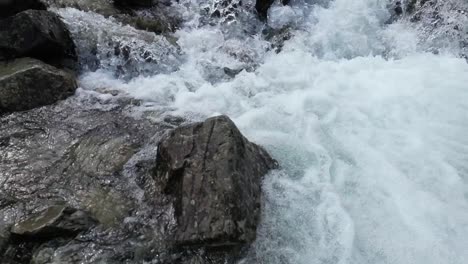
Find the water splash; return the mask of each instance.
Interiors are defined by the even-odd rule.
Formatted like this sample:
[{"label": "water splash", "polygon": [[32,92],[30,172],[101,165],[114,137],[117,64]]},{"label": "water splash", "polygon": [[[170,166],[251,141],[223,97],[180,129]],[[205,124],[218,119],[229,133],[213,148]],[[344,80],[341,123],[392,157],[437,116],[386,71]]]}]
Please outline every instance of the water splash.
[{"label": "water splash", "polygon": [[64,20],[73,36],[80,59],[80,63],[85,72],[92,71],[101,70],[114,73],[113,75],[127,80],[137,76],[145,76],[160,73],[167,73],[176,70],[180,64],[180,51],[175,42],[175,40],[149,32],[142,30],[138,30],[128,25],[124,25],[111,17],[107,18],[99,14],[82,11],[72,8],[63,8],[55,10]]}]

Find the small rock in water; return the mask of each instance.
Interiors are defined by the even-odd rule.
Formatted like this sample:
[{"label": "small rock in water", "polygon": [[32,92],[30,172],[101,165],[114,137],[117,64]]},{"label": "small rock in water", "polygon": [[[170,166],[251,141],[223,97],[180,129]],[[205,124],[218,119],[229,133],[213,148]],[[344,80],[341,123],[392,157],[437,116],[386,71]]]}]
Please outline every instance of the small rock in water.
[{"label": "small rock in water", "polygon": [[243,69],[233,69],[226,67],[223,68],[225,74],[232,78],[233,78],[238,74],[241,72],[242,72]]},{"label": "small rock in water", "polygon": [[63,70],[61,70],[37,60],[29,58],[17,59],[11,62],[0,63],[0,114],[7,112],[22,111],[45,105],[51,104],[59,100],[64,99],[73,94],[76,88],[76,83],[73,75]]}]

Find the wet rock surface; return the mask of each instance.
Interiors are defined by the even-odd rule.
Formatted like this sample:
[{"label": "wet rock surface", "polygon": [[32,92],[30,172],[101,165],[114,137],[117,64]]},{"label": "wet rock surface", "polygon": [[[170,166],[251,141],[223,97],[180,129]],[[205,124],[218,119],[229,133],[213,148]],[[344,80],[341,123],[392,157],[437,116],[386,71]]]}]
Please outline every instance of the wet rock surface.
[{"label": "wet rock surface", "polygon": [[73,94],[76,88],[76,84],[73,74],[67,72],[46,64],[38,60],[27,58],[13,60],[9,62],[0,62],[0,114],[9,112],[26,110],[45,105],[55,103],[56,101],[64,99]]},{"label": "wet rock surface", "polygon": [[165,4],[158,1],[145,0],[133,1],[91,0],[45,0],[50,7],[55,8],[74,8],[79,10],[88,12],[90,11],[104,16],[105,17],[112,17],[121,22],[142,30],[147,30],[159,34],[173,32],[181,22],[172,8]]},{"label": "wet rock surface", "polygon": [[57,15],[48,11],[36,10],[27,10],[5,19],[0,20],[0,60],[12,59],[22,57],[31,57],[39,59],[47,63],[57,66],[66,66],[73,69],[76,59],[75,46],[65,25]]},{"label": "wet rock surface", "polygon": [[[4,248],[0,248],[4,260],[8,263],[27,263],[31,258],[31,263],[47,263],[54,251],[50,249],[48,259],[44,259],[43,247],[46,245],[56,247],[65,245],[80,233],[86,231],[98,223],[85,212],[69,207],[64,204],[55,204],[41,211],[37,212],[18,222],[11,227],[10,233],[4,241]],[[37,256],[32,256],[34,252]]]},{"label": "wet rock surface", "polygon": [[32,9],[41,10],[45,10],[46,6],[42,1],[38,0],[1,0],[0,3],[0,19],[3,18],[14,15],[15,14],[25,10]]},{"label": "wet rock surface", "polygon": [[[149,244],[154,236],[141,237],[146,231],[159,228],[152,219],[152,213],[155,207],[148,209],[148,217],[144,212],[145,203],[140,204],[144,192],[137,186],[138,177],[144,178],[146,173],[154,164],[154,158],[149,150],[143,159],[137,155],[160,128],[148,122],[128,117],[122,113],[125,103],[114,104],[105,109],[92,107],[100,104],[95,97],[88,102],[74,101],[78,98],[71,98],[55,105],[39,108],[26,112],[13,113],[0,118],[0,193],[2,197],[8,197],[11,202],[2,204],[0,208],[1,226],[14,227],[10,230],[17,235],[44,233],[52,225],[55,229],[71,231],[75,236],[77,228],[82,232],[79,237],[67,237],[66,242],[62,242],[48,236],[37,243],[21,240],[17,243],[10,242],[3,250],[3,259],[18,263],[28,263],[35,255],[42,256],[51,251],[55,262],[64,263],[86,262],[90,256],[100,260],[115,263],[121,263],[110,259],[131,259],[136,261],[146,253],[136,256],[127,253]],[[45,212],[57,203],[64,204],[77,210],[69,213],[68,209],[61,207],[49,214],[48,221],[38,227],[26,226],[24,220],[34,218],[35,212]],[[96,227],[79,224],[73,221],[79,212],[85,212],[100,224]],[[22,252],[20,248],[26,248],[28,253],[24,258],[18,259],[16,252]],[[138,220],[126,222],[123,220],[139,213]],[[146,169],[143,165],[146,158],[153,160]],[[129,241],[138,245],[128,246]],[[49,260],[43,263],[53,263]]]},{"label": "wet rock surface", "polygon": [[268,171],[277,167],[277,163],[270,157],[264,149],[248,141],[239,131],[232,121],[226,115],[208,119],[204,122],[181,127],[174,130],[158,144],[157,165],[155,171],[155,180],[165,194],[170,195],[174,200],[175,215],[178,225],[175,234],[175,241],[177,246],[190,246],[210,248],[230,248],[248,245],[255,239],[257,223],[259,219],[260,207],[261,185],[262,178]]},{"label": "wet rock surface", "polygon": [[[243,246],[247,246],[255,236],[255,229],[258,218],[261,176],[276,165],[264,151],[241,136],[231,121],[223,117],[192,126],[200,128],[202,133],[194,137],[200,145],[194,151],[195,156],[187,157],[196,174],[208,172],[194,166],[204,164],[220,174],[200,174],[200,179],[210,179],[211,183],[198,181],[184,183],[187,189],[190,184],[202,184],[200,191],[211,191],[209,197],[217,200],[209,201],[198,192],[185,195],[169,187],[168,179],[155,177],[155,171],[159,171],[164,163],[157,155],[157,145],[165,131],[172,129],[185,121],[179,118],[169,116],[151,122],[153,118],[132,116],[132,110],[140,104],[118,93],[111,92],[106,96],[91,93],[70,98],[56,104],[0,117],[0,216],[0,226],[7,228],[0,230],[0,254],[7,263],[94,263],[141,263],[152,260],[161,263],[222,263],[229,259],[234,260]],[[186,214],[184,219],[174,201],[180,201],[186,206],[192,206],[191,199],[196,200],[198,210],[182,208],[205,224],[208,220],[222,228],[210,234],[204,225],[195,228],[188,226],[195,223]],[[205,146],[211,151],[204,159],[201,152]],[[210,124],[216,124],[209,139]],[[186,131],[191,127],[185,126],[175,132]],[[180,146],[184,151],[192,146]],[[259,163],[247,163],[250,158]],[[216,186],[221,190],[209,189]],[[222,190],[227,192],[221,197]]]},{"label": "wet rock surface", "polygon": [[26,219],[16,224],[12,227],[11,232],[17,239],[21,238],[26,239],[36,239],[73,236],[77,234],[81,231],[87,230],[95,224],[95,220],[88,216],[86,212],[68,207],[64,204],[57,204],[49,207],[42,211],[32,215]]},{"label": "wet rock surface", "polygon": [[[209,119],[205,122],[188,125],[185,119],[175,116],[163,116],[156,110],[146,110],[143,103],[109,87],[96,91],[76,90],[74,76],[51,65],[69,67],[68,61],[75,61],[75,42],[80,60],[95,56],[95,69],[115,67],[118,76],[137,76],[142,74],[141,62],[158,65],[161,72],[171,72],[176,65],[178,47],[167,33],[175,29],[178,22],[162,12],[171,8],[167,3],[136,4],[114,5],[113,1],[63,0],[46,0],[47,4],[56,15],[47,11],[27,10],[1,21],[0,31],[11,33],[0,36],[2,67],[0,72],[0,258],[5,263],[231,263],[235,263],[255,238],[259,218],[262,177],[277,166],[276,162],[260,147],[245,139],[230,119],[224,116]],[[229,17],[241,3],[234,2],[229,5],[220,4],[219,8],[226,11],[226,23],[230,23]],[[232,68],[219,68],[220,73],[232,78],[247,68],[240,67]],[[17,21],[23,24],[12,33],[9,23]],[[27,43],[21,35],[32,36]],[[14,47],[7,43],[19,41]],[[89,48],[90,40],[96,49]],[[67,33],[72,32],[73,42]],[[36,57],[16,59],[23,56]]]},{"label": "wet rock surface", "polygon": [[[174,71],[179,64],[180,51],[175,39],[171,34],[178,24],[177,13],[173,11],[171,7],[163,7],[159,5],[149,8],[134,8],[119,9],[110,1],[99,0],[88,4],[88,0],[79,1],[69,0],[59,0],[49,3],[53,10],[60,15],[70,31],[77,48],[77,52],[79,59],[78,64],[81,71],[111,70],[118,78],[130,79],[140,75],[148,76],[157,73],[165,73]],[[77,19],[81,23],[76,23]]]}]

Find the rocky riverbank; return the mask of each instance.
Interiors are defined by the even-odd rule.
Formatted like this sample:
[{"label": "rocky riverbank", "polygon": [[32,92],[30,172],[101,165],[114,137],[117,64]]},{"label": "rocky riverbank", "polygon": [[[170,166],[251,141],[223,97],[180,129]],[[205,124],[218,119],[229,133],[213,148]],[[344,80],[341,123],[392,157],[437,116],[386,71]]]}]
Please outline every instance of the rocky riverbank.
[{"label": "rocky riverbank", "polygon": [[[83,65],[77,58],[76,46],[60,17],[45,8],[70,6],[115,17],[126,24],[160,34],[174,29],[170,19],[164,19],[165,25],[154,19],[154,12],[143,18],[136,15],[143,8],[152,8],[152,2],[110,2],[30,1],[20,6],[14,2],[3,4],[2,9],[11,11],[2,13],[0,45],[0,125],[0,252],[2,263],[141,263],[148,261],[161,263],[234,263],[255,239],[260,214],[262,177],[279,166],[263,149],[244,138],[231,120],[224,116],[209,119],[202,123],[188,124],[183,119],[168,117],[156,122],[148,118],[158,113],[148,113],[147,117],[136,117],[129,114],[142,103],[111,90],[105,91],[107,99],[91,94],[87,96],[72,96],[77,87],[74,75],[79,73]],[[123,48],[119,53],[131,52]]]},{"label": "rocky riverbank", "polygon": [[227,259],[234,261],[255,238],[255,232],[260,212],[260,181],[264,175],[278,166],[263,149],[247,141],[227,117],[212,118],[202,123],[188,124],[177,128],[182,120],[168,118],[160,124],[124,115],[129,102],[121,102],[106,110],[95,109],[89,104],[77,109],[69,100],[27,112],[10,114],[1,118],[2,129],[0,138],[2,182],[1,187],[1,250],[4,263],[76,263],[80,262],[135,263],[152,260],[162,263],[204,263],[208,258],[221,264]]},{"label": "rocky riverbank", "polygon": [[77,86],[73,75],[80,72],[75,45],[68,30],[57,14],[45,10],[50,4],[54,7],[72,5],[79,9],[115,16],[124,23],[160,34],[172,29],[172,24],[163,26],[157,20],[137,17],[133,8],[151,8],[152,4],[147,2],[117,2],[115,6],[107,1],[89,3],[68,1],[30,1],[19,6],[16,2],[3,3],[2,10],[10,10],[2,13],[0,45],[0,125],[0,252],[2,263],[140,263],[151,260],[160,263],[197,263],[233,261],[241,256],[241,252],[254,240],[260,213],[261,178],[278,165],[263,149],[244,138],[229,118],[221,116],[201,123],[181,125],[184,119],[167,117],[163,121],[153,122],[146,118],[132,117],[129,113],[141,103],[111,91],[107,92],[111,100],[102,100],[91,95],[88,102],[81,97],[71,97]]},{"label": "rocky riverbank", "polygon": [[[0,259],[2,264],[103,263],[188,263],[235,263],[243,257],[256,238],[262,207],[262,179],[280,166],[263,148],[245,138],[229,117],[221,115],[196,123],[151,107],[123,91],[108,87],[92,90],[83,89],[76,77],[86,72],[109,70],[117,78],[130,81],[137,76],[174,72],[187,57],[180,49],[175,31],[181,28],[188,14],[185,10],[169,1],[52,0],[0,1]],[[269,8],[281,8],[291,3],[283,0],[277,6],[270,0],[248,3],[221,0],[200,8],[199,25],[227,25],[223,30],[234,29],[261,39],[266,51],[271,50],[280,53],[284,43],[293,37],[294,23],[267,25]],[[466,9],[446,6],[437,1],[389,1],[389,23],[400,22],[414,23],[434,32],[437,41],[453,37],[464,53],[467,41],[459,35],[466,33]],[[226,45],[222,47],[235,67],[206,63],[207,75],[202,77],[212,82],[231,79],[246,72],[252,73],[258,66],[258,54]],[[238,28],[229,27],[244,15],[257,23]],[[455,11],[460,21],[449,20]],[[251,95],[247,87],[244,92]]]}]

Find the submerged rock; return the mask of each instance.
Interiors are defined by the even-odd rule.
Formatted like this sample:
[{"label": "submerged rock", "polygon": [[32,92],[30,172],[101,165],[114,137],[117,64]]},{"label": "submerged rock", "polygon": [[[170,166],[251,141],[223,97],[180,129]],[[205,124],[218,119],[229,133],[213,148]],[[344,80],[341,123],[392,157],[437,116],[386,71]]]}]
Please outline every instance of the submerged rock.
[{"label": "submerged rock", "polygon": [[32,9],[42,10],[46,10],[46,6],[39,0],[0,0],[0,19],[3,18],[14,15],[15,14],[25,10]]},{"label": "submerged rock", "polygon": [[0,258],[6,263],[51,263],[51,259],[55,248],[64,247],[78,235],[88,232],[96,226],[97,222],[85,212],[66,205],[62,202],[50,206],[38,212],[25,215],[24,219],[14,224],[11,229],[8,237],[4,241],[3,250],[0,246]]},{"label": "submerged rock", "polygon": [[76,59],[75,46],[65,25],[56,14],[47,11],[37,10],[28,10],[2,20],[0,20],[0,60],[12,59],[22,57],[33,57],[56,66],[66,66],[72,68]]},{"label": "submerged rock", "polygon": [[65,71],[61,70],[37,60],[29,58],[17,59],[11,62],[0,63],[0,114],[7,112],[20,111],[26,110],[45,105],[51,104],[59,100],[64,99],[73,94],[76,88],[76,83],[73,75]]},{"label": "submerged rock", "polygon": [[249,244],[255,239],[260,210],[261,184],[262,178],[268,171],[277,167],[276,163],[263,148],[247,140],[227,116],[219,116],[208,119],[204,122],[181,127],[174,130],[159,143],[155,176],[156,180],[166,195],[172,196],[174,200],[175,214],[178,225],[175,234],[175,245],[211,248],[220,247],[225,249]]},{"label": "submerged rock", "polygon": [[237,75],[245,69],[240,68],[242,69],[232,69],[228,67],[224,67],[223,70],[225,74],[231,78],[233,78]]},{"label": "submerged rock", "polygon": [[96,223],[94,219],[90,217],[83,211],[68,207],[64,204],[58,205],[51,206],[44,210],[30,216],[25,220],[15,224],[11,229],[11,233],[17,237],[21,237],[24,239],[39,239],[58,237],[63,237],[73,236],[82,231],[87,230]]},{"label": "submerged rock", "polygon": [[279,29],[275,29],[267,26],[264,30],[263,28],[262,35],[264,36],[265,40],[269,41],[271,44],[271,49],[276,51],[274,52],[278,53],[281,52],[285,42],[293,37],[293,35],[292,31],[290,27],[284,27]]}]

